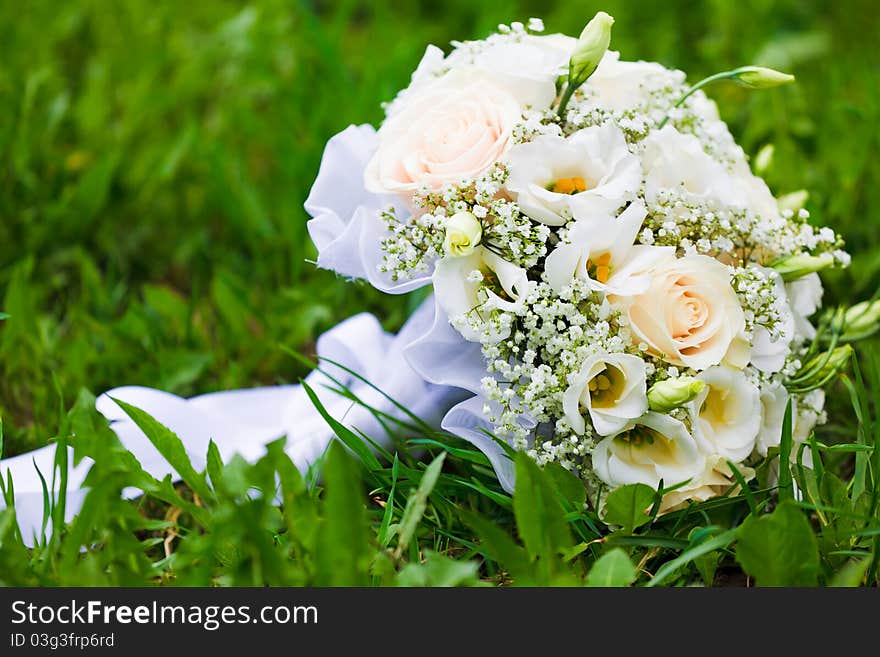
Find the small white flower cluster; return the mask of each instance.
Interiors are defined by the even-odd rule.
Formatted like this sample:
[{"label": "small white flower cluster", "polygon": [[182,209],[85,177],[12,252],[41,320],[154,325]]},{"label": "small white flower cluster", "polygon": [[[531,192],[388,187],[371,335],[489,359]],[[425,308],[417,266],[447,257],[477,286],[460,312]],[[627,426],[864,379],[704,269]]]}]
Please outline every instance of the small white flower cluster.
[{"label": "small white flower cluster", "polygon": [[703,199],[681,187],[660,189],[647,205],[649,213],[639,238],[641,243],[661,246],[668,245],[680,248],[686,253],[698,253],[718,258],[725,257],[739,264],[769,264],[778,259],[793,254],[807,252],[819,253],[832,252],[841,260],[840,237],[827,227],[817,228],[807,223],[809,213],[802,208],[796,215],[790,210],[761,214],[750,208],[723,204],[714,199]]},{"label": "small white flower cluster", "polygon": [[429,272],[434,261],[442,255],[444,235],[443,220],[446,214],[425,213],[402,222],[397,216],[397,211],[393,207],[381,212],[381,216],[386,226],[387,236],[380,242],[384,257],[379,269],[382,273],[388,273],[393,281],[410,278],[422,273]]},{"label": "small white flower cluster", "polygon": [[745,334],[751,338],[757,327],[762,327],[767,331],[771,341],[777,341],[785,338],[785,321],[789,313],[785,296],[779,294],[775,275],[771,275],[772,270],[756,267],[736,268],[732,277],[732,284],[742,306],[745,322]]},{"label": "small white flower cluster", "polygon": [[[570,378],[584,361],[597,354],[634,352],[626,325],[619,312],[582,281],[575,281],[559,296],[548,283],[543,281],[533,286],[516,310],[499,314],[498,321],[512,328],[500,342],[491,327],[483,324],[480,339],[488,371],[495,375],[482,379],[483,390],[493,409],[490,418],[499,434],[510,438],[515,449],[525,450],[540,463],[555,461],[570,469],[577,469],[586,463],[585,458],[595,444],[590,431],[578,436],[565,418],[562,403]],[[521,422],[524,416],[540,424],[549,424],[554,428],[540,441],[534,440]]]},{"label": "small white flower cluster", "polygon": [[[367,192],[401,200],[384,213],[381,272],[397,282],[430,273],[438,307],[465,341],[480,343],[484,416],[500,438],[542,463],[557,462],[579,474],[592,492],[638,482],[653,486],[683,484],[663,498],[661,512],[721,494],[737,486],[730,462],[748,479],[754,465],[779,443],[787,404],[794,406],[794,439],[804,443],[817,422],[824,421],[822,391],[793,394],[795,380],[815,332],[808,318],[820,308],[821,284],[813,271],[849,260],[832,229],[811,225],[808,212],[789,199],[780,203],[749,167],[747,158],[703,91],[693,92],[683,73],[649,62],[628,62],[606,48],[610,17],[599,15],[580,38],[541,34],[541,22],[513,23],[482,41],[454,42],[451,55],[429,48],[411,83],[394,102],[363,175]],[[448,337],[440,352],[449,357]]]}]

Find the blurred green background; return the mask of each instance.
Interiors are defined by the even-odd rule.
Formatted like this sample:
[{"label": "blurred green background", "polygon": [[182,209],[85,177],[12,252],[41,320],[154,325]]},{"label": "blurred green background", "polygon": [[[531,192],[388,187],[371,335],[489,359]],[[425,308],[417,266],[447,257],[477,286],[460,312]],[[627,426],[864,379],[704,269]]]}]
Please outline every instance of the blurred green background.
[{"label": "blurred green background", "polygon": [[752,155],[770,141],[776,145],[775,163],[766,177],[777,194],[807,187],[814,219],[842,231],[855,258],[851,270],[827,278],[829,303],[870,296],[880,277],[879,223],[880,65],[876,3],[866,0],[830,3],[804,1],[532,2],[476,3],[471,0],[408,2],[180,2],[88,0],[5,2],[0,8],[0,308],[12,316],[0,325],[0,404],[9,455],[42,444],[57,432],[59,413],[83,386],[96,393],[120,384],[147,384],[183,395],[295,380],[305,372],[280,346],[309,353],[316,335],[347,316],[365,310],[376,312],[390,330],[400,325],[417,299],[384,296],[363,285],[349,284],[315,268],[302,205],[318,167],[325,140],[351,123],[380,121],[380,103],[405,86],[427,43],[484,37],[499,23],[542,16],[549,30],[575,34],[598,9],[616,16],[612,46],[627,59],[651,59],[687,71],[691,80],[742,64],[765,64],[796,73],[798,85],[754,94],[728,84],[709,90],[743,147]]}]

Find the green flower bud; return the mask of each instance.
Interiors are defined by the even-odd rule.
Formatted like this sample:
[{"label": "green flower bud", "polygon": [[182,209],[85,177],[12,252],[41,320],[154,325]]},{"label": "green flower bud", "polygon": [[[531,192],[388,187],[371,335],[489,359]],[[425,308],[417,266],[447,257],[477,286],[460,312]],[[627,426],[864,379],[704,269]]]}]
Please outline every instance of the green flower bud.
[{"label": "green flower bud", "polygon": [[825,253],[818,256],[802,255],[793,255],[778,261],[771,265],[771,268],[778,272],[781,276],[783,280],[787,282],[795,280],[811,273],[820,271],[833,266],[835,263],[833,255],[829,253]]},{"label": "green flower bud", "polygon": [[754,159],[754,169],[756,174],[761,175],[769,169],[772,164],[775,151],[775,148],[773,144],[767,144],[761,148]]},{"label": "green flower bud", "polygon": [[822,386],[827,381],[846,367],[855,351],[849,344],[835,348],[832,352],[823,352],[814,357],[804,365],[795,377],[795,381],[799,388],[803,391]]},{"label": "green flower bud", "polygon": [[482,231],[480,222],[475,215],[469,212],[458,212],[447,219],[445,229],[444,250],[449,256],[460,257],[470,255],[481,241]]},{"label": "green flower bud", "polygon": [[847,309],[845,316],[844,331],[840,338],[841,340],[852,342],[868,337],[880,329],[880,299],[861,302]]},{"label": "green flower bud", "polygon": [[596,69],[610,44],[611,28],[615,20],[607,13],[600,11],[595,16],[585,27],[580,36],[569,63],[569,84],[578,86],[588,79]]},{"label": "green flower bud", "polygon": [[737,83],[752,89],[759,89],[770,88],[793,82],[796,78],[792,75],[783,73],[770,68],[753,66],[746,66],[735,70],[733,78]]},{"label": "green flower bud", "polygon": [[809,191],[802,189],[783,195],[777,199],[777,205],[780,211],[789,210],[793,212],[797,212],[804,207],[809,199]]},{"label": "green flower bud", "polygon": [[687,403],[697,397],[706,385],[702,380],[692,377],[678,377],[657,382],[647,392],[648,403],[651,410],[662,413],[666,413]]}]

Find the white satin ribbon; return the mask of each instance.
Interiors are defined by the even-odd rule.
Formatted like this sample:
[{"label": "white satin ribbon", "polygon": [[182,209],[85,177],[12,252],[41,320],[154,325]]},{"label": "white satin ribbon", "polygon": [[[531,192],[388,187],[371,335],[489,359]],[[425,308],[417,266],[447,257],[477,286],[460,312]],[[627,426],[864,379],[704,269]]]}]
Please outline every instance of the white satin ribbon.
[{"label": "white satin ribbon", "polygon": [[[97,399],[97,409],[106,417],[123,445],[136,457],[145,471],[160,479],[169,473],[176,482],[180,477],[112,398],[137,406],[174,432],[181,440],[196,470],[204,468],[209,441],[213,440],[225,461],[235,453],[252,462],[265,453],[265,444],[286,434],[287,451],[296,465],[303,471],[321,455],[335,435],[299,384],[212,393],[188,399],[147,387],[131,386],[112,389]],[[467,395],[461,389],[429,383],[410,367],[404,356],[405,347],[427,332],[433,321],[433,300],[428,300],[417,310],[396,336],[384,332],[375,316],[363,313],[344,321],[317,339],[318,357],[332,360],[360,375],[391,398],[433,426],[438,428],[445,413]],[[350,428],[356,428],[378,443],[390,444],[392,437],[369,409],[334,392],[328,386],[338,387],[327,377],[331,375],[364,403],[385,414],[403,420],[408,419],[386,396],[341,368],[325,362],[320,366],[328,374],[315,370],[305,378],[331,416]],[[55,444],[38,450],[0,461],[0,476],[13,475],[17,518],[25,540],[32,544],[40,534],[43,517],[43,490],[37,467],[51,487]],[[87,492],[81,487],[92,462],[87,458],[69,473],[67,492],[67,520],[71,519],[80,508]],[[133,488],[123,493],[129,498],[141,492]]]}]

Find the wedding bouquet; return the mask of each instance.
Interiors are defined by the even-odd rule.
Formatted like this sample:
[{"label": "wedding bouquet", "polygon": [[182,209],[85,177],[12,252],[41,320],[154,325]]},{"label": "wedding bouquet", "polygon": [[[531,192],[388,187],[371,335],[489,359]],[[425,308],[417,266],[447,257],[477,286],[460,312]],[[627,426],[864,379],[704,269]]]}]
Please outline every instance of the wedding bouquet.
[{"label": "wedding bouquet", "polygon": [[485,450],[507,489],[513,485],[508,449],[525,451],[540,464],[556,462],[580,476],[594,499],[624,484],[641,483],[663,491],[661,512],[730,492],[755,476],[755,465],[780,451],[783,433],[791,436],[789,455],[810,466],[810,450],[797,449],[825,417],[823,387],[850,359],[845,313],[831,313],[816,327],[808,319],[819,311],[823,288],[816,271],[849,263],[836,232],[809,224],[803,192],[776,198],[751,166],[702,87],[724,79],[752,88],[773,87],[794,78],[760,66],[737,68],[689,85],[683,73],[651,62],[627,61],[609,48],[612,17],[599,12],[577,39],[559,34],[545,35],[539,19],[504,26],[483,41],[454,42],[451,54],[429,45],[408,87],[386,106],[386,118],[378,132],[369,126],[350,127],[330,141],[307,207],[313,216],[308,227],[319,252],[317,264],[394,294],[433,285],[434,325],[407,348],[408,363],[429,382],[457,386],[471,395],[447,414],[442,426]]}]

